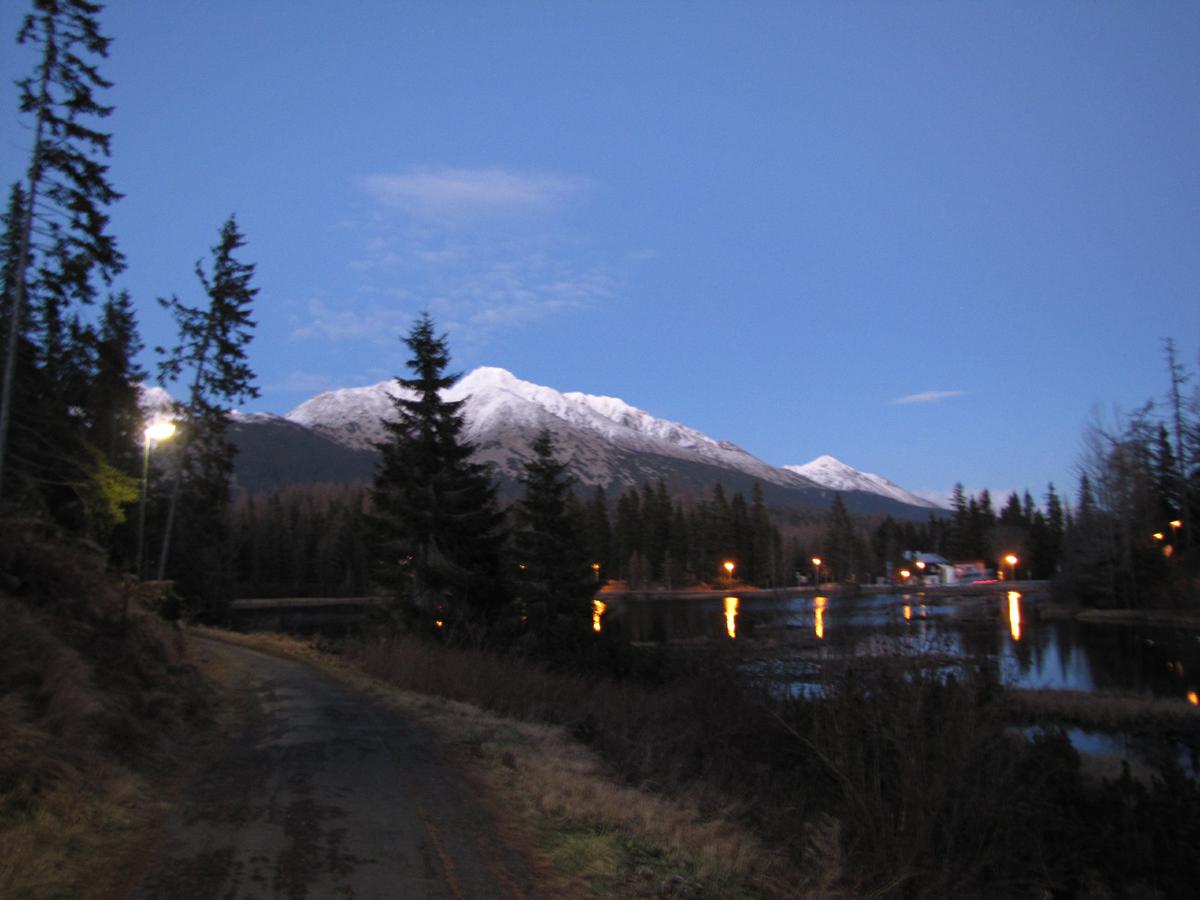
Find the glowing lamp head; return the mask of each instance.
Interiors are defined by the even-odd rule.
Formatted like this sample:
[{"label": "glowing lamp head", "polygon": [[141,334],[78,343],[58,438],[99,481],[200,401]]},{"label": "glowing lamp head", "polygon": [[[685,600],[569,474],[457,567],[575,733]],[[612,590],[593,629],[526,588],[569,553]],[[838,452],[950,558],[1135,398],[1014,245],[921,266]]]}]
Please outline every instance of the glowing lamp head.
[{"label": "glowing lamp head", "polygon": [[146,438],[151,441],[160,442],[169,438],[175,434],[176,430],[176,426],[172,421],[161,420],[152,423],[146,427],[144,433]]},{"label": "glowing lamp head", "polygon": [[1165,537],[1164,533],[1160,532],[1155,532],[1152,536],[1154,540],[1158,541],[1162,541]]},{"label": "glowing lamp head", "polygon": [[926,569],[926,564],[923,560],[918,560],[915,564],[917,569],[922,570]]},{"label": "glowing lamp head", "polygon": [[1018,557],[1013,554],[1009,554],[1004,557],[1004,562],[1010,566],[1015,566],[1018,562]]},{"label": "glowing lamp head", "polygon": [[901,569],[899,573],[902,579],[907,579],[912,576],[910,570],[906,569]]},{"label": "glowing lamp head", "polygon": [[819,568],[822,564],[822,559],[819,557],[813,557],[811,561],[814,566]]},{"label": "glowing lamp head", "polygon": [[727,560],[723,563],[723,567],[727,574],[731,576],[735,568],[735,563]]},{"label": "glowing lamp head", "polygon": [[1182,527],[1182,520],[1173,520],[1169,522],[1169,526],[1173,529],[1178,529]]}]

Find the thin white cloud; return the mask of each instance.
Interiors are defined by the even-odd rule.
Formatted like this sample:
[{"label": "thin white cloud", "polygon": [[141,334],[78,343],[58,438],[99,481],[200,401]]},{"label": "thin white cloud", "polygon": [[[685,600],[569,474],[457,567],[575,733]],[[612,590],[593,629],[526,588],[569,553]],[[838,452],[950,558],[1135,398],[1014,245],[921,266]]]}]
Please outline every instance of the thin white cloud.
[{"label": "thin white cloud", "polygon": [[365,340],[374,343],[394,341],[397,335],[410,324],[411,314],[408,310],[374,304],[365,306],[342,301],[335,308],[321,298],[314,298],[308,302],[307,315],[301,320],[295,319],[288,339],[295,342],[317,339],[333,342]]},{"label": "thin white cloud", "polygon": [[609,264],[590,253],[590,246],[565,220],[555,216],[592,184],[587,178],[554,174],[522,172],[500,167],[474,169],[425,167],[366,175],[355,182],[372,207],[358,225],[362,233],[361,251],[348,265],[355,279],[353,290],[333,301],[323,296],[313,300],[292,320],[291,340],[375,344],[394,342],[419,310],[430,310],[440,327],[454,334],[456,344],[472,343],[482,348],[505,333],[549,317],[592,308],[612,295],[614,282]]},{"label": "thin white cloud", "polygon": [[947,391],[927,391],[903,396],[893,400],[891,404],[898,405],[923,404],[931,403],[958,397],[965,396],[967,392],[960,390],[951,390]]},{"label": "thin white cloud", "polygon": [[360,180],[360,187],[383,208],[397,210],[416,220],[445,224],[483,219],[491,219],[551,211],[560,207],[585,187],[586,181],[581,178],[544,173],[525,173],[502,168],[457,169],[420,167],[397,173],[379,173],[368,175]]}]

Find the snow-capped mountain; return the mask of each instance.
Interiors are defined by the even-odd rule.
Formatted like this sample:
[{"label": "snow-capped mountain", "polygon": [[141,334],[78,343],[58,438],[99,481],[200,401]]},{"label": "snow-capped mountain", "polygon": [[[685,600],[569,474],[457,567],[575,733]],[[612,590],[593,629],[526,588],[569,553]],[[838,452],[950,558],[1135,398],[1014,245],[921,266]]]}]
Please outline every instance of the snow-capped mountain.
[{"label": "snow-capped mountain", "polygon": [[[467,374],[445,393],[448,400],[464,400],[465,437],[477,446],[476,459],[491,466],[503,492],[515,496],[524,463],[532,458],[531,441],[543,427],[552,431],[558,454],[581,485],[617,490],[662,478],[675,491],[706,492],[720,481],[728,491],[748,493],[757,482],[769,503],[797,507],[827,507],[839,491],[850,511],[916,517],[937,506],[879,476],[862,473],[826,455],[804,466],[774,467],[728,441],[719,441],[684,425],[654,416],[619,399],[576,392],[564,393],[521,380],[504,369],[484,367]],[[328,391],[313,397],[282,417],[267,413],[233,414],[232,435],[240,450],[235,467],[240,487],[255,492],[300,483],[369,480],[377,460],[374,444],[387,437],[381,421],[394,415],[391,396],[401,391],[394,379],[369,386]],[[159,387],[143,387],[142,406],[148,416],[168,413],[171,399]]]},{"label": "snow-capped mountain", "polygon": [[[470,372],[445,393],[448,400],[464,400],[465,436],[477,445],[481,461],[492,463],[500,473],[514,479],[522,473],[521,464],[532,456],[528,444],[541,428],[549,428],[575,476],[585,484],[637,483],[645,479],[648,458],[662,458],[730,470],[770,484],[810,490],[815,485],[804,477],[770,465],[729,442],[718,441],[684,425],[659,418],[615,398],[574,392],[564,393],[521,380],[502,368],[483,367]],[[385,437],[381,419],[392,416],[391,396],[400,390],[394,379],[365,387],[325,392],[300,405],[286,415],[288,420],[320,432],[349,447],[366,448]]]},{"label": "snow-capped mountain", "polygon": [[938,505],[909,491],[878,475],[857,470],[830,455],[822,455],[806,464],[783,466],[786,470],[796,473],[817,484],[838,491],[861,491],[891,498],[909,505],[934,509],[939,509]]}]

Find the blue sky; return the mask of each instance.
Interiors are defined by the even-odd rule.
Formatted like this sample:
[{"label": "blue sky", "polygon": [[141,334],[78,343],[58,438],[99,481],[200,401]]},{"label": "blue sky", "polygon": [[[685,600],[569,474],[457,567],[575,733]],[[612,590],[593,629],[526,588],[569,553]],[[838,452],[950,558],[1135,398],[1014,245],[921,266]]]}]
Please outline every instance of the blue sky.
[{"label": "blue sky", "polygon": [[[421,308],[449,333],[456,368],[496,365],[555,389],[609,394],[739,445],[773,464],[802,463],[824,452],[920,491],[946,493],[957,480],[972,489],[1072,488],[1081,431],[1092,410],[1128,409],[1164,391],[1161,339],[1171,335],[1194,370],[1200,334],[1200,3],[694,3],[238,2],[110,3],[101,25],[116,41],[103,71],[114,83],[112,182],[126,196],[112,211],[147,344],[170,342],[171,326],[152,301],[169,293],[197,302],[193,263],[207,254],[225,217],[236,212],[261,289],[252,357],[263,395],[253,408],[282,412],[324,388],[368,384],[401,372],[406,355],[398,338]],[[0,92],[0,171],[9,182],[21,175],[29,141],[10,90]],[[0,3],[0,73],[7,83],[29,71],[32,59],[12,42],[26,2]]]}]

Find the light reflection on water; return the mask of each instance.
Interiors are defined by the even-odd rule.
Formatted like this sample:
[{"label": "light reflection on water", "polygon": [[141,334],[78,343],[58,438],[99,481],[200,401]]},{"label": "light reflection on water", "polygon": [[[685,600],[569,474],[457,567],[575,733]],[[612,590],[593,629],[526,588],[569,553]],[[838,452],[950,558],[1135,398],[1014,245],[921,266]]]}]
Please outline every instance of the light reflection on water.
[{"label": "light reflection on water", "polygon": [[1021,640],[1021,616],[1020,605],[1021,593],[1014,591],[1009,591],[1007,595],[1008,605],[1008,618],[1011,637],[1015,641]]},{"label": "light reflection on water", "polygon": [[843,656],[927,656],[937,660],[984,659],[996,661],[1003,681],[1015,687],[1124,692],[1174,698],[1200,706],[1200,637],[1191,634],[1143,628],[1042,620],[1038,613],[1041,596],[1000,590],[990,593],[955,597],[918,593],[853,597],[800,595],[784,599],[746,594],[728,598],[653,600],[619,603],[595,614],[593,626],[598,628],[602,612],[604,627],[638,642],[670,642],[720,638],[762,647],[765,659],[782,653],[792,659],[831,659]]}]

